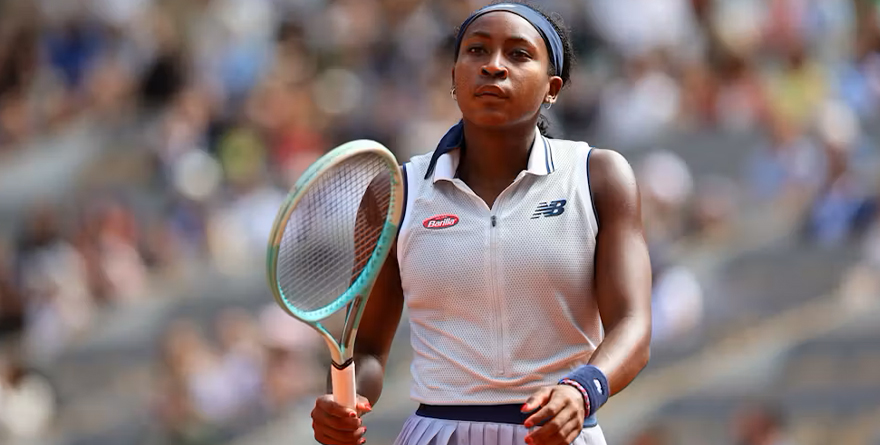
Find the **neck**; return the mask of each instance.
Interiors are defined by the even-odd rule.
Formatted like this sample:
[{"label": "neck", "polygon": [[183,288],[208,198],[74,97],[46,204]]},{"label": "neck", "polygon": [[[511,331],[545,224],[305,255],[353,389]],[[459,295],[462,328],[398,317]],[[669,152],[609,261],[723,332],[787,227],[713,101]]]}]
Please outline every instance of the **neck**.
[{"label": "neck", "polygon": [[473,172],[479,172],[480,180],[490,183],[511,183],[520,172],[527,169],[528,164],[529,152],[534,140],[538,135],[534,125],[516,128],[494,129],[481,128],[464,121],[464,136],[466,141],[467,149],[460,163],[459,175],[465,182],[474,177]]}]

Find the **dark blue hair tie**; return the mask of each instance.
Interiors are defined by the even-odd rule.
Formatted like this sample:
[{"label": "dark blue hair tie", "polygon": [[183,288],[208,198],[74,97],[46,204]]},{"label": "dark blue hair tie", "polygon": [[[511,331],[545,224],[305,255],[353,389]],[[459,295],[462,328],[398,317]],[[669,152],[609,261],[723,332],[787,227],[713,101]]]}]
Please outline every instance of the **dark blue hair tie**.
[{"label": "dark blue hair tie", "polygon": [[564,51],[562,41],[552,23],[548,20],[539,12],[526,5],[511,3],[501,3],[486,6],[476,11],[467,18],[461,25],[455,43],[455,49],[456,59],[465,32],[469,25],[477,18],[487,13],[498,11],[504,11],[516,14],[528,21],[538,30],[550,52],[550,56],[557,76],[561,76],[563,71],[564,59]]}]

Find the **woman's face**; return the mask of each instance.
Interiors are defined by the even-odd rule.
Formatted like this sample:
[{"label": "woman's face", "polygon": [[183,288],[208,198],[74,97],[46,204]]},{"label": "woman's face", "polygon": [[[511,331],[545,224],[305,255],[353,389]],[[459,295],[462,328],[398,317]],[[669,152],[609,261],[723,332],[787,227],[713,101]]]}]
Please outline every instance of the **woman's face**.
[{"label": "woman's face", "polygon": [[526,20],[516,14],[500,11],[496,11],[481,16],[472,22],[465,32],[453,70],[453,78],[457,102],[465,119],[481,126],[510,126],[536,119],[543,102],[553,102],[562,86],[562,78],[548,75],[550,67],[549,56],[545,42],[537,30]]}]

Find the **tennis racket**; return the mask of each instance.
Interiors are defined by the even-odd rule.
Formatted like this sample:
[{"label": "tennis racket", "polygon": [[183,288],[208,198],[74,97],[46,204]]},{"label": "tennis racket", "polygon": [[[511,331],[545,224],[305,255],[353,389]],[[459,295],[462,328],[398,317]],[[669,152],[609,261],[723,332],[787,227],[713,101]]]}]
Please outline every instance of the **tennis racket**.
[{"label": "tennis racket", "polygon": [[[395,239],[401,213],[403,193],[400,169],[394,155],[380,143],[368,140],[356,140],[337,147],[320,158],[307,169],[294,185],[276,217],[268,247],[267,267],[269,284],[277,303],[289,314],[316,329],[326,341],[332,357],[331,379],[334,399],[342,405],[354,410],[357,400],[353,348],[358,326],[370,292]],[[322,323],[344,308],[345,312],[341,338],[334,337]]]}]

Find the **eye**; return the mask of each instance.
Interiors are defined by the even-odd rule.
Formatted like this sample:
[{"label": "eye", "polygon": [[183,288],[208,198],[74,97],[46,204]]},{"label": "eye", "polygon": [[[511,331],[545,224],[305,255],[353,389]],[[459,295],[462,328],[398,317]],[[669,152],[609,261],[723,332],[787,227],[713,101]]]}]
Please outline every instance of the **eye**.
[{"label": "eye", "polygon": [[516,59],[520,59],[524,60],[532,58],[531,57],[531,56],[527,51],[520,49],[518,49],[513,51],[512,50],[511,55]]},{"label": "eye", "polygon": [[481,46],[472,46],[467,48],[467,53],[472,54],[480,54],[484,52],[484,48]]}]

